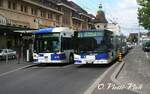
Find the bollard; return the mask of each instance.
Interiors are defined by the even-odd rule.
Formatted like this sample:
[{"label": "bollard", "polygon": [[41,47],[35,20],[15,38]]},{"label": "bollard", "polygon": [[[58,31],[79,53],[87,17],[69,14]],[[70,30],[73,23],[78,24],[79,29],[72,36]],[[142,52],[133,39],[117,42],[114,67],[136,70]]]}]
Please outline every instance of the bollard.
[{"label": "bollard", "polygon": [[26,61],[29,62],[29,50],[27,50],[27,52],[25,53],[27,53],[26,57]]},{"label": "bollard", "polygon": [[121,62],[122,62],[123,57],[122,53],[119,53],[118,58],[120,63]]}]

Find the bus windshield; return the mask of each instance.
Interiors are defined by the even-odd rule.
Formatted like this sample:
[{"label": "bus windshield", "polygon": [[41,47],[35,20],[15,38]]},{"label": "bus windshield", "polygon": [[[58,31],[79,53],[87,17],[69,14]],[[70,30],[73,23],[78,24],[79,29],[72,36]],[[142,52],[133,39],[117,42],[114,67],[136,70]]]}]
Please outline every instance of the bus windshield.
[{"label": "bus windshield", "polygon": [[75,48],[75,52],[78,53],[84,52],[86,53],[90,52],[91,54],[91,52],[96,53],[102,53],[108,51],[108,50],[110,47],[111,37],[109,36],[104,36],[104,32],[93,32],[95,33],[91,32],[90,33],[84,32],[80,32],[82,33],[78,33],[78,38],[76,39],[75,46],[76,44]]},{"label": "bus windshield", "polygon": [[43,53],[58,52],[60,49],[60,44],[59,37],[59,33],[57,34],[49,34],[35,35],[34,47],[34,51],[38,53]]}]

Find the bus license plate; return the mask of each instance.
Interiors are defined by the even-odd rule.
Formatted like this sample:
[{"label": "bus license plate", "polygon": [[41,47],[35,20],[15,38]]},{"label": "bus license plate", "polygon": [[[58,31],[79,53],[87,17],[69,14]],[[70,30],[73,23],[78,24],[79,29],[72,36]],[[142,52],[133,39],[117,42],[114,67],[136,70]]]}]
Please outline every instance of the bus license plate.
[{"label": "bus license plate", "polygon": [[86,60],[87,64],[92,64],[94,62],[92,61],[87,61]]}]

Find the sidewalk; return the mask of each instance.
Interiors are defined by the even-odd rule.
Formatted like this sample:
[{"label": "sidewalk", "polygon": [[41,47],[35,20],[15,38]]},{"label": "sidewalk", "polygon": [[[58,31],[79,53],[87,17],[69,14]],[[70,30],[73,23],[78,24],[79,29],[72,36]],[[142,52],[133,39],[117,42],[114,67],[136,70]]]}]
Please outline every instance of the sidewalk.
[{"label": "sidewalk", "polygon": [[0,74],[11,71],[17,69],[22,68],[28,66],[30,66],[35,65],[31,62],[26,62],[22,60],[21,59],[19,63],[18,64],[18,60],[8,60],[8,61],[7,63],[4,59],[3,61],[0,61]]},{"label": "sidewalk", "polygon": [[[94,89],[93,91],[91,88],[92,94],[150,94],[150,67],[149,58],[147,58],[145,54],[141,49],[140,47],[135,47],[134,49],[129,52],[129,54],[127,54],[122,62],[114,67],[110,68],[102,80],[97,81],[95,85],[95,87],[93,83]],[[91,94],[90,92],[86,94]],[[89,91],[91,90],[89,89],[88,89]]]},{"label": "sidewalk", "polygon": [[116,67],[115,67],[110,70],[109,71],[104,78],[100,81],[99,80],[99,84],[96,85],[96,87],[92,93],[93,94],[136,94],[138,93],[129,90],[123,87],[123,85],[118,85],[114,82],[112,78],[111,78],[112,76],[115,72],[116,68],[117,68],[121,65],[118,63],[120,65],[116,65]]},{"label": "sidewalk", "polygon": [[124,60],[125,64],[117,79],[120,83],[125,84],[131,83],[135,85],[135,88],[137,85],[137,87],[141,85],[142,87],[142,89],[136,89],[135,91],[142,94],[150,94],[150,63],[149,59],[150,57],[147,57],[146,54],[148,53],[143,52],[141,47],[137,47],[131,51],[125,58]]}]

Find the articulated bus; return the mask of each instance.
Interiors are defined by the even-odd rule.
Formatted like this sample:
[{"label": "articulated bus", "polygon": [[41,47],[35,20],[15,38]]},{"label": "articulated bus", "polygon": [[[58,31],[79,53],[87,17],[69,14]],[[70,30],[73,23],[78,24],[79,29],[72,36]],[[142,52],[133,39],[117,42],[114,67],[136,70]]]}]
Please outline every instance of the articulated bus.
[{"label": "articulated bus", "polygon": [[73,52],[74,54],[73,45],[73,38],[72,38],[74,35],[74,31],[66,27],[58,27],[54,28],[48,28],[40,29],[36,32],[33,33],[34,39],[33,57],[34,63],[70,63],[68,62],[73,63]]},{"label": "articulated bus", "polygon": [[106,64],[110,63],[114,60],[117,59],[118,55],[119,52],[121,47],[120,44],[121,44],[120,37],[111,31],[107,30],[82,30],[80,31],[76,31],[75,33],[74,46],[75,44],[74,51],[74,64]]}]

